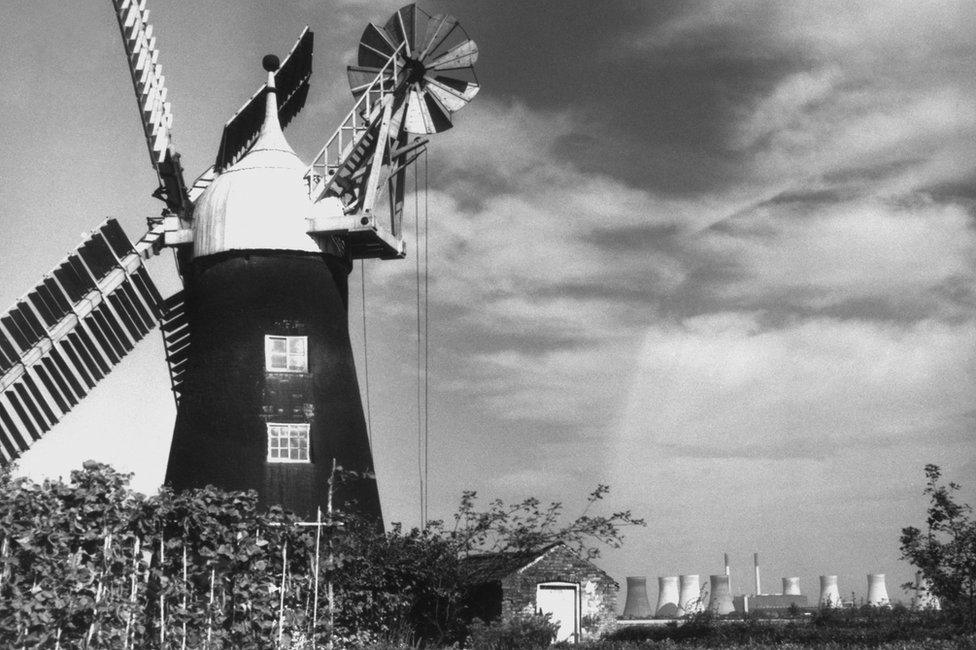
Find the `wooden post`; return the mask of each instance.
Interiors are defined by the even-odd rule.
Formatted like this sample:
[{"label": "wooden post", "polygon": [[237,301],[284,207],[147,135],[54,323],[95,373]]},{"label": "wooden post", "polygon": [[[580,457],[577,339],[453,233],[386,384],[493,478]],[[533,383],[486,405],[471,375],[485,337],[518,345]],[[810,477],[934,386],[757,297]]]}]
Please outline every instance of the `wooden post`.
[{"label": "wooden post", "polygon": [[[333,547],[333,541],[334,533],[332,525],[333,523],[333,497],[336,466],[336,459],[332,458],[332,466],[328,483],[327,506],[327,521],[330,529],[330,533],[328,542],[329,546],[328,571],[327,578],[327,596],[329,604],[329,625],[326,649],[331,650],[334,648],[334,624],[335,618],[334,595],[334,588],[332,579],[334,558]],[[318,527],[321,531],[321,521]]]},{"label": "wooden post", "polygon": [[282,548],[282,563],[283,561],[282,573],[279,611],[278,632],[278,637],[277,642],[280,649],[283,636],[284,614],[284,605],[287,570],[287,541],[285,541]]},{"label": "wooden post", "polygon": [[106,576],[106,565],[108,562],[108,557],[112,547],[112,536],[109,532],[105,538],[103,544],[102,566],[98,575],[93,603],[92,621],[89,627],[85,640],[84,647],[89,647],[96,631],[98,622],[98,607],[105,589],[104,581]]},{"label": "wooden post", "polygon": [[140,547],[141,543],[140,539],[137,535],[133,543],[133,568],[131,577],[130,596],[130,609],[126,618],[126,625],[124,643],[125,650],[129,649],[130,631],[132,627],[134,613],[137,606],[138,572],[139,568],[138,566],[140,554]]},{"label": "wooden post", "polygon": [[[188,571],[187,566],[187,561],[186,538],[184,537],[182,541],[182,567],[183,589],[182,606],[184,614],[188,611],[187,606],[187,575]],[[185,617],[182,623],[182,637],[181,646],[182,650],[186,650],[187,636],[187,625]]]},{"label": "wooden post", "polygon": [[[5,536],[3,540],[2,544],[0,544],[0,560],[5,559],[8,551],[8,546],[9,542],[7,537]],[[0,571],[0,581],[5,581],[9,576],[9,565],[5,564],[4,563],[2,571]]]},{"label": "wooden post", "polygon": [[319,587],[320,557],[320,545],[322,517],[321,507],[317,508],[315,553],[314,568],[314,588],[312,618],[312,642],[313,650],[315,650],[317,643],[317,637],[316,633]]},{"label": "wooden post", "polygon": [[[160,581],[159,609],[160,613],[160,648],[165,647],[165,597],[163,591],[162,579]],[[160,551],[159,556],[160,578],[162,578],[162,574],[164,570],[164,536],[161,531],[160,538]]]},{"label": "wooden post", "polygon": [[210,648],[212,632],[212,619],[214,596],[215,568],[214,570],[212,567],[210,579],[210,586],[208,606],[208,615],[206,639],[206,648]]}]

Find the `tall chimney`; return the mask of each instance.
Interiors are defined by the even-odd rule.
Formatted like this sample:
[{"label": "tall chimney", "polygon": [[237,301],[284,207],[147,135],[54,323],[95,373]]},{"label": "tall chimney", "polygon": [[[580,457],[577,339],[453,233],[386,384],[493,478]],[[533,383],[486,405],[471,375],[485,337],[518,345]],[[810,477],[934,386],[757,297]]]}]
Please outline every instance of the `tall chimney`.
[{"label": "tall chimney", "polygon": [[936,611],[941,609],[940,601],[930,590],[929,582],[922,576],[922,571],[916,571],[915,594],[912,603],[914,609]]},{"label": "tall chimney", "polygon": [[842,608],[842,602],[838,587],[837,575],[820,575],[820,590],[819,607],[827,609],[834,608]]},{"label": "tall chimney", "polygon": [[631,619],[648,619],[652,618],[653,613],[650,606],[646,589],[646,577],[627,577],[627,591],[623,617]]},{"label": "tall chimney", "polygon": [[761,587],[760,574],[759,558],[758,553],[754,553],[755,580],[755,595],[762,595]]},{"label": "tall chimney", "polygon": [[783,589],[782,591],[783,595],[801,595],[799,581],[800,581],[799,577],[784,577],[782,580]]},{"label": "tall chimney", "polygon": [[728,554],[724,552],[725,575],[728,579],[730,594],[731,592],[731,586],[730,567],[730,563]]},{"label": "tall chimney", "polygon": [[731,595],[729,577],[728,575],[710,575],[710,594],[708,606],[708,610],[717,615],[722,616],[732,613],[734,609]]},{"label": "tall chimney", "polygon": [[867,605],[874,607],[881,607],[888,606],[890,602],[888,596],[885,581],[885,574],[867,574],[868,588]]},{"label": "tall chimney", "polygon": [[678,616],[690,615],[701,612],[704,607],[699,576],[698,574],[687,574],[679,576]]},{"label": "tall chimney", "polygon": [[658,578],[659,590],[659,596],[655,613],[656,618],[674,618],[678,616],[679,589],[679,580],[678,576],[667,576]]}]

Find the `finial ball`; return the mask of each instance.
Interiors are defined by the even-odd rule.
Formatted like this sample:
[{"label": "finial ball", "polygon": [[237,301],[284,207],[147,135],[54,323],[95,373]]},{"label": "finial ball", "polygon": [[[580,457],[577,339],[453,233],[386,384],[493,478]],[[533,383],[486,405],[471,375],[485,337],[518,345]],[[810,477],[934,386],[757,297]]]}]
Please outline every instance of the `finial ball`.
[{"label": "finial ball", "polygon": [[262,61],[262,65],[265,70],[269,72],[273,72],[277,71],[280,66],[280,61],[278,57],[272,54],[268,54],[263,57]]}]

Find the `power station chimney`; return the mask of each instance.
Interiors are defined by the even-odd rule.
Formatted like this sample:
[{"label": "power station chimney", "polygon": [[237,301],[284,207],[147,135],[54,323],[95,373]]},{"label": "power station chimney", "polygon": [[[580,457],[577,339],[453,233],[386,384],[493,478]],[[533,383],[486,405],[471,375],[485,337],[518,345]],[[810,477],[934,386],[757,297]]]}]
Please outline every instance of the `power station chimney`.
[{"label": "power station chimney", "polygon": [[868,588],[867,605],[874,607],[881,607],[888,606],[890,602],[888,596],[885,581],[885,574],[867,574]]},{"label": "power station chimney", "polygon": [[758,553],[754,553],[755,584],[755,595],[762,595],[761,586],[760,573],[759,558]]},{"label": "power station chimney", "polygon": [[687,574],[679,576],[678,616],[682,616],[694,614],[701,612],[704,606],[701,590],[700,580],[698,574]]},{"label": "power station chimney", "polygon": [[658,618],[674,618],[678,616],[679,591],[679,580],[678,576],[658,577],[659,593],[655,615]]},{"label": "power station chimney", "polygon": [[723,616],[732,613],[734,609],[731,595],[729,575],[710,575],[710,594],[708,606],[708,610],[716,615]]},{"label": "power station chimney", "polygon": [[729,590],[731,594],[731,586],[730,567],[730,563],[728,554],[724,553],[725,576],[729,578]]},{"label": "power station chimney", "polygon": [[838,587],[837,575],[820,575],[820,591],[819,606],[822,608],[842,608],[842,603]]},{"label": "power station chimney", "polygon": [[627,591],[623,617],[631,619],[650,619],[653,615],[649,602],[646,589],[646,577],[627,577]]},{"label": "power station chimney", "polygon": [[800,581],[799,577],[785,577],[781,579],[783,587],[782,592],[783,595],[801,595],[799,581]]},{"label": "power station chimney", "polygon": [[941,609],[940,602],[935,595],[931,593],[928,581],[923,578],[921,571],[916,572],[915,589],[915,594],[912,604],[914,609],[925,610],[932,610],[936,611]]}]

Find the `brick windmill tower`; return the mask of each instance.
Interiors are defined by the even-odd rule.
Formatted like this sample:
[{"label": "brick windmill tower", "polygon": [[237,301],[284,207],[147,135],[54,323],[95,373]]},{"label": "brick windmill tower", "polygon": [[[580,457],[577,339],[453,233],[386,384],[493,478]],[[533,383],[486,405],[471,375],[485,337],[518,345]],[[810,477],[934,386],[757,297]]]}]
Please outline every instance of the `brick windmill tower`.
[{"label": "brick windmill tower", "polygon": [[[160,183],[155,195],[167,204],[162,217],[149,219],[149,230],[133,246],[114,220],[107,221],[0,320],[0,461],[12,461],[62,418],[159,321],[178,410],[165,481],[177,490],[213,484],[226,489],[255,489],[261,499],[307,515],[325,505],[333,463],[362,476],[336,486],[335,498],[381,521],[380,505],[347,324],[347,279],[356,258],[404,258],[402,224],[407,169],[426,148],[426,135],[452,127],[451,115],[469,102],[479,90],[473,71],[477,48],[452,16],[431,16],[412,5],[399,9],[384,26],[368,25],[359,44],[358,64],[348,69],[355,104],[309,166],[300,161],[281,129],[303,108],[311,72],[312,34],[307,28],[283,63],[271,54],[263,59],[267,81],[225,126],[215,164],[188,187],[183,181],[181,164],[170,137],[171,115],[145,2],[114,0],[152,161]],[[184,289],[163,301],[142,264],[167,246],[174,248]],[[376,209],[382,197],[390,208]]]}]

